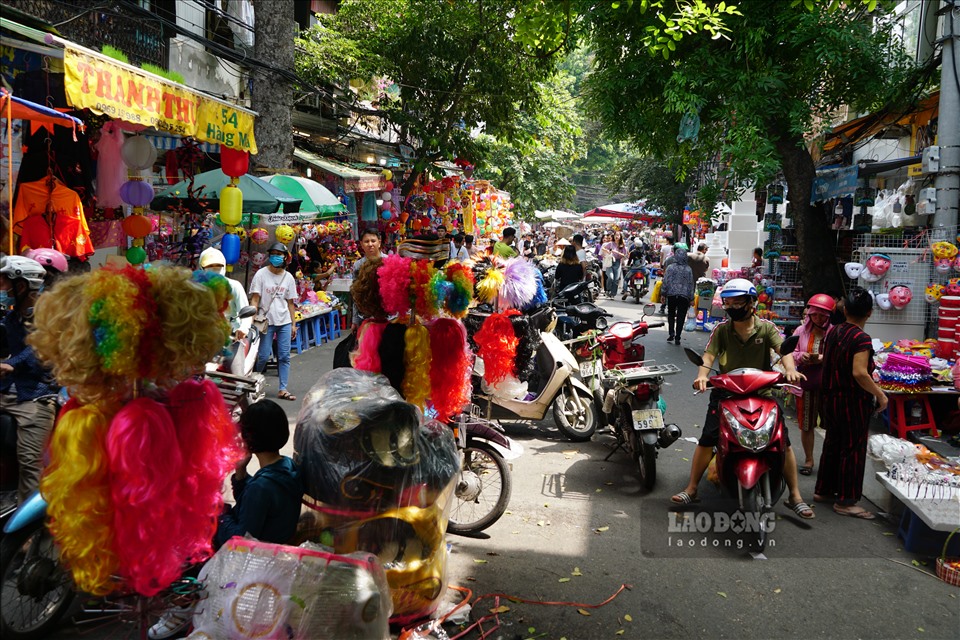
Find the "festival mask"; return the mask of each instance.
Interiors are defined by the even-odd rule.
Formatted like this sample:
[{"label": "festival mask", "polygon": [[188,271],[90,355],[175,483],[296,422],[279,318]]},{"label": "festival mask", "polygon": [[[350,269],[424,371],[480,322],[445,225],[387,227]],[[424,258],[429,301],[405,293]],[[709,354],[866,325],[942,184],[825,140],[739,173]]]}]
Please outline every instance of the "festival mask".
[{"label": "festival mask", "polygon": [[938,242],[935,242],[931,247],[932,252],[935,259],[939,259],[946,258],[951,260],[958,256],[958,250],[956,246],[949,242],[942,241]]},{"label": "festival mask", "polygon": [[890,267],[891,263],[891,259],[886,254],[874,254],[868,258],[865,267],[871,273],[882,277],[886,274]]},{"label": "festival mask", "polygon": [[883,278],[883,274],[877,274],[870,271],[865,268],[861,273],[860,276],[862,280],[868,283],[875,283],[879,281]]},{"label": "festival mask", "polygon": [[925,298],[928,303],[933,304],[938,302],[943,293],[943,285],[934,283],[927,286],[925,290]]},{"label": "festival mask", "polygon": [[904,309],[912,300],[912,292],[908,286],[899,285],[892,288],[889,293],[889,299],[894,308],[900,310]]},{"label": "festival mask", "polygon": [[265,263],[267,259],[267,255],[262,252],[254,252],[251,257],[251,262],[254,266],[258,267],[262,267]]},{"label": "festival mask", "polygon": [[844,270],[847,276],[852,279],[857,279],[861,274],[864,268],[862,264],[855,262],[849,262],[845,264]]},{"label": "festival mask", "polygon": [[883,293],[875,295],[875,300],[877,304],[881,310],[889,310],[892,306],[890,295],[887,293]]},{"label": "festival mask", "polygon": [[953,265],[953,259],[945,257],[935,259],[935,268],[938,273],[949,273]]}]

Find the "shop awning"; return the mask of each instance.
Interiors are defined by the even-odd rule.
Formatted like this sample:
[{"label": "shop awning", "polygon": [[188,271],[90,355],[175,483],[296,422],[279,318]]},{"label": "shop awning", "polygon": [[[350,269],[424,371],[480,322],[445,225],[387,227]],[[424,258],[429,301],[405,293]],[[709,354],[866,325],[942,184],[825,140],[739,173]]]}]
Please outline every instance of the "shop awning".
[{"label": "shop awning", "polygon": [[[238,186],[243,193],[243,213],[272,214],[281,211],[285,214],[295,214],[299,211],[301,200],[293,197],[264,180],[247,174],[240,177]],[[196,175],[193,180],[194,196],[196,202],[200,207],[212,212],[219,211],[219,193],[231,180],[219,168]],[[175,209],[189,200],[190,181],[185,180],[157,192],[151,204],[151,209],[162,211],[169,209]]]},{"label": "shop awning", "polygon": [[344,190],[355,192],[378,191],[383,189],[385,182],[381,174],[376,174],[349,167],[300,148],[294,148],[294,158],[312,167],[336,176],[344,180]]},{"label": "shop awning", "polygon": [[311,214],[317,218],[331,218],[337,215],[346,213],[347,208],[337,197],[322,185],[311,179],[298,176],[281,175],[263,176],[266,181],[290,195],[301,200],[300,214]]},{"label": "shop awning", "polygon": [[64,47],[64,80],[67,103],[77,109],[89,109],[93,112],[180,136],[190,136],[200,141],[221,145],[253,154],[257,152],[253,124],[257,113],[111,58],[51,34],[45,34],[46,43]]},{"label": "shop awning", "polygon": [[83,129],[84,125],[82,121],[74,117],[44,106],[15,97],[0,86],[0,117],[15,119],[30,120],[33,126],[50,124],[60,126]]},{"label": "shop awning", "polygon": [[927,125],[932,118],[938,114],[939,106],[939,90],[917,104],[914,108],[905,113],[870,114],[850,121],[836,127],[830,132],[826,134],[823,149],[824,153],[828,153],[843,145],[850,144],[875,135],[887,128],[892,126]]},{"label": "shop awning", "polygon": [[583,218],[585,222],[589,222],[589,219],[598,217],[615,219],[620,220],[651,220],[660,218],[662,215],[660,212],[647,209],[644,201],[632,203],[619,203],[601,206],[594,209],[584,214]]}]

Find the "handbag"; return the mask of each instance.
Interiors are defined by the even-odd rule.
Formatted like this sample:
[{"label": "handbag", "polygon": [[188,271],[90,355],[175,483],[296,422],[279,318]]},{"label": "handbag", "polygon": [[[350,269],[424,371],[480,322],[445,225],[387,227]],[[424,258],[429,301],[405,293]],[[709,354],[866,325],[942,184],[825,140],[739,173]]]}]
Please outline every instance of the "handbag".
[{"label": "handbag", "polygon": [[[266,317],[266,312],[261,309],[253,319],[251,322],[253,327],[254,327],[262,334],[266,334],[268,327],[268,321]],[[277,292],[279,289],[279,285],[277,285],[273,295],[269,303],[266,307],[268,310],[277,297]]]}]

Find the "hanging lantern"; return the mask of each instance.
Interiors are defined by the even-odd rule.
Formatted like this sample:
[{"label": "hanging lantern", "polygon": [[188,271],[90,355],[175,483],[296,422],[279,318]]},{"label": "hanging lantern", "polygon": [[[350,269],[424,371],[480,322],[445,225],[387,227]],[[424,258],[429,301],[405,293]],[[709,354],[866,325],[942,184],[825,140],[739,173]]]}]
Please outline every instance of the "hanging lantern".
[{"label": "hanging lantern", "polygon": [[221,250],[228,265],[234,264],[238,262],[240,255],[241,245],[241,241],[238,235],[234,233],[226,233],[221,240]]},{"label": "hanging lantern", "polygon": [[124,163],[131,169],[138,171],[152,167],[157,157],[157,150],[149,140],[143,136],[138,135],[129,138],[124,142],[121,148],[121,157]]},{"label": "hanging lantern", "polygon": [[141,246],[136,246],[136,245],[129,248],[126,252],[125,256],[128,262],[132,265],[139,265],[146,261],[147,255],[145,249]]},{"label": "hanging lantern", "polygon": [[287,244],[292,241],[295,235],[295,232],[291,226],[284,224],[280,224],[275,231],[275,236],[278,241],[284,244]]},{"label": "hanging lantern", "polygon": [[126,203],[136,207],[148,207],[154,198],[154,190],[151,184],[142,180],[129,180],[122,184],[119,191],[121,199]]},{"label": "hanging lantern", "polygon": [[251,240],[256,244],[265,244],[269,239],[269,234],[267,230],[263,228],[258,228],[251,231],[250,236]]},{"label": "hanging lantern", "polygon": [[240,224],[242,219],[243,197],[242,191],[235,184],[231,183],[223,188],[220,193],[220,218],[223,223],[228,226],[235,226]]},{"label": "hanging lantern", "polygon": [[249,154],[246,152],[235,150],[221,145],[221,169],[224,174],[232,178],[238,178],[244,175],[248,172],[249,164]]},{"label": "hanging lantern", "polygon": [[152,224],[150,220],[142,215],[136,214],[123,218],[122,227],[126,235],[130,236],[136,239],[141,239],[152,233]]}]

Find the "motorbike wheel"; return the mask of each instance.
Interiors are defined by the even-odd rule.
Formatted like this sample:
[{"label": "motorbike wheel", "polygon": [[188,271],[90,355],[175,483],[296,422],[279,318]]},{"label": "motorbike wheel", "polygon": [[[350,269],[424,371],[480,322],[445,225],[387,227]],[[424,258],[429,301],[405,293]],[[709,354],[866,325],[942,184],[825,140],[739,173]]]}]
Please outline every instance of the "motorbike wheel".
[{"label": "motorbike wheel", "polygon": [[768,541],[767,521],[769,509],[765,504],[763,494],[760,483],[757,483],[752,489],[743,489],[743,507],[745,514],[748,512],[754,514],[754,522],[759,524],[756,531],[750,532],[755,538],[751,541],[754,549],[758,552],[764,551]]},{"label": "motorbike wheel", "polygon": [[3,638],[22,640],[49,637],[73,602],[74,592],[71,578],[60,564],[52,536],[41,520],[22,530],[8,535],[0,543],[0,631]]},{"label": "motorbike wheel", "polygon": [[455,500],[450,509],[448,531],[457,534],[471,534],[479,532],[494,524],[505,512],[512,492],[512,479],[508,465],[497,450],[485,442],[473,441],[461,452],[462,458],[460,475],[454,492]]},{"label": "motorbike wheel", "polygon": [[564,385],[553,402],[553,414],[555,423],[559,430],[570,440],[576,442],[589,441],[595,432],[597,424],[596,408],[592,396],[579,390],[569,383]]},{"label": "motorbike wheel", "polygon": [[633,457],[637,464],[641,486],[647,491],[652,490],[655,485],[656,479],[656,464],[657,454],[654,446],[645,444],[639,436],[637,432],[631,431],[630,435]]}]

